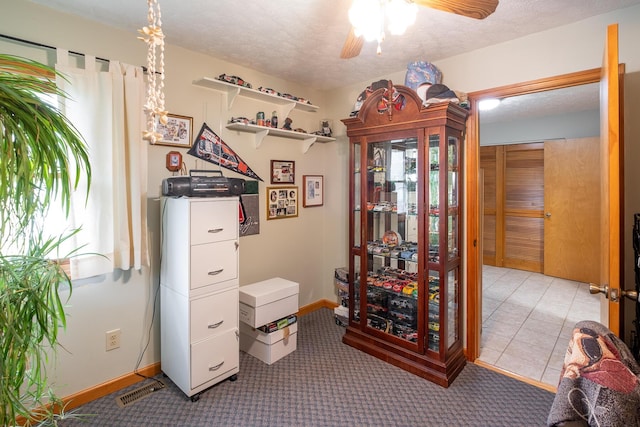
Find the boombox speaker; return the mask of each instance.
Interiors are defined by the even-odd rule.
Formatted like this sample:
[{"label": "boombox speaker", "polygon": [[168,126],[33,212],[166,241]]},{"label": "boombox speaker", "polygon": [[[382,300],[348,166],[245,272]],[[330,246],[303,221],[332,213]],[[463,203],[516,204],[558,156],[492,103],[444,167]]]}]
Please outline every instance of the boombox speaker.
[{"label": "boombox speaker", "polygon": [[170,177],[163,180],[162,185],[162,193],[164,196],[179,197],[216,197],[240,195],[244,192],[245,179],[229,178],[223,176],[221,171],[200,170],[191,170],[189,176],[182,176]]}]

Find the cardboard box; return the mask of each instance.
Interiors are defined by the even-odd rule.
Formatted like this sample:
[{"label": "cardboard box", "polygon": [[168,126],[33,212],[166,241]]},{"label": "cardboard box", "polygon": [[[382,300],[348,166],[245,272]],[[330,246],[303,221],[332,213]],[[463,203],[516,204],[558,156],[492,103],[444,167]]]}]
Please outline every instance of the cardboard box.
[{"label": "cardboard box", "polygon": [[257,328],[271,322],[278,320],[291,314],[297,313],[298,309],[298,303],[299,285],[295,282],[280,278],[274,278],[259,282],[239,287],[239,315],[240,321],[245,323],[254,328]]},{"label": "cardboard box", "polygon": [[348,308],[343,306],[338,306],[334,308],[334,315],[335,323],[339,325],[340,326],[347,326],[348,324]]},{"label": "cardboard box", "polygon": [[296,350],[297,346],[297,336],[298,324],[295,323],[283,329],[268,334],[253,328],[245,323],[240,323],[240,350],[245,352],[270,365]]}]

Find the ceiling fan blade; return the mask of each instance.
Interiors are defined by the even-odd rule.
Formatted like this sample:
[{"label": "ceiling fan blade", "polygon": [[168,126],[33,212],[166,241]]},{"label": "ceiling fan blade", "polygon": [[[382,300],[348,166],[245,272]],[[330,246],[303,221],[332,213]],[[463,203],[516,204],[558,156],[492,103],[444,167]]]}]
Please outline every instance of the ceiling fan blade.
[{"label": "ceiling fan blade", "polygon": [[500,0],[414,0],[412,1],[418,5],[428,7],[435,9],[460,15],[476,19],[483,19],[494,13]]},{"label": "ceiling fan blade", "polygon": [[355,31],[352,26],[351,29],[343,46],[340,58],[347,59],[355,57],[359,55],[361,51],[364,41],[363,36],[355,36]]}]

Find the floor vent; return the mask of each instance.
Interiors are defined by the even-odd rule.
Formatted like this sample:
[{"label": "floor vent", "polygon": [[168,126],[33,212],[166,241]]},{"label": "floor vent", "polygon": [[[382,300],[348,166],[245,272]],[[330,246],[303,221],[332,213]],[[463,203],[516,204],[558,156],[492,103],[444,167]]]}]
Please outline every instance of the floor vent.
[{"label": "floor vent", "polygon": [[130,405],[148,396],[154,392],[159,390],[165,388],[165,384],[158,380],[154,380],[153,382],[138,388],[116,398],[117,405],[122,408]]}]

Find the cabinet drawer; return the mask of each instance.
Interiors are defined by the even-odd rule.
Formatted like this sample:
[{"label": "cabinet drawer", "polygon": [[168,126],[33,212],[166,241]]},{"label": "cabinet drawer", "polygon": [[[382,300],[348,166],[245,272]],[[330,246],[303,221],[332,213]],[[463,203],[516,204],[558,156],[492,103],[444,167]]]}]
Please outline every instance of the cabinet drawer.
[{"label": "cabinet drawer", "polygon": [[195,299],[190,302],[190,311],[191,315],[190,328],[190,342],[194,343],[204,339],[238,327],[238,289],[234,288],[224,292]]},{"label": "cabinet drawer", "polygon": [[238,274],[238,260],[236,244],[237,240],[229,240],[229,241],[193,246],[191,248],[190,277],[191,275],[190,288],[193,290],[201,287],[218,283],[224,283],[237,278]]},{"label": "cabinet drawer", "polygon": [[219,378],[223,378],[225,374],[239,367],[239,341],[236,328],[221,335],[212,337],[191,345],[191,390],[209,381]]},{"label": "cabinet drawer", "polygon": [[212,199],[204,201],[192,202],[190,216],[191,227],[190,236],[192,245],[235,239],[238,237],[238,202],[236,199],[232,200],[217,200]]}]

